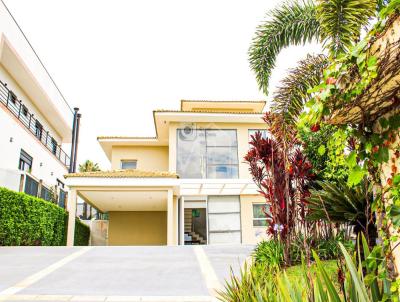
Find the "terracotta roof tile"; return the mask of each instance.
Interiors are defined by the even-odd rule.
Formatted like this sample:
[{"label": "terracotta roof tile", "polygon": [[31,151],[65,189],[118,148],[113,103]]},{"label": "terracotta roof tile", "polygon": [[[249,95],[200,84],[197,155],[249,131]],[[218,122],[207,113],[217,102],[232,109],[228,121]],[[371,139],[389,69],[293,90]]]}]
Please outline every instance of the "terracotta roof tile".
[{"label": "terracotta roof tile", "polygon": [[134,169],[118,170],[104,171],[88,172],[70,173],[63,176],[66,178],[73,177],[77,177],[112,178],[180,178],[176,173],[165,171],[146,171]]}]

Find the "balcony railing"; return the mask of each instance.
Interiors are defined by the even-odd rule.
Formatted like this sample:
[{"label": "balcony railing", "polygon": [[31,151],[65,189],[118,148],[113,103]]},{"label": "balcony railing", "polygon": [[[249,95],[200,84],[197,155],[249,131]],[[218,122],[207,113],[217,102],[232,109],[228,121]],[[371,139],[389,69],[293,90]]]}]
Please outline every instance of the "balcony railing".
[{"label": "balcony railing", "polygon": [[39,120],[35,118],[33,114],[30,113],[28,108],[17,97],[12,91],[8,89],[6,84],[0,81],[0,101],[32,134],[54,155],[64,166],[68,168],[70,164],[70,159],[68,155],[62,150],[60,146],[54,138],[43,127]]}]

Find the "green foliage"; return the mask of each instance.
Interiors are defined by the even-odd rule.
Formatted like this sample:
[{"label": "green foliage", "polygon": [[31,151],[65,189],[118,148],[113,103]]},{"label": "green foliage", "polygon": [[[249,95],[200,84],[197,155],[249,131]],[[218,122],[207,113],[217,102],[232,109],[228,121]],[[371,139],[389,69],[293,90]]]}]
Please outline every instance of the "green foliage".
[{"label": "green foliage", "polygon": [[98,164],[99,163],[95,163],[89,160],[86,160],[84,163],[79,165],[79,172],[94,172],[99,171],[101,170]]},{"label": "green foliage", "polygon": [[284,263],[284,246],[280,241],[276,240],[270,240],[264,241],[258,243],[253,253],[253,258],[256,264],[262,264],[269,268],[277,268],[281,267]]},{"label": "green foliage", "polygon": [[[61,246],[66,244],[66,238],[68,218],[68,214],[65,210],[50,202],[22,193],[15,192],[4,188],[0,188],[0,246]],[[75,245],[88,245],[88,239],[90,232],[89,228],[77,219],[76,226]]]},{"label": "green foliage", "polygon": [[[339,257],[340,253],[339,243],[343,244],[346,248],[346,249],[350,251],[354,250],[354,243],[350,240],[346,239],[344,232],[340,232],[335,236],[327,238],[316,238],[310,237],[306,239],[308,247],[316,253],[321,260],[327,260],[336,259]],[[304,237],[299,235],[296,239],[291,242],[290,251],[292,263],[301,263],[302,259],[305,253],[304,248]],[[312,254],[311,256],[311,260],[315,260]]]},{"label": "green foliage", "polygon": [[319,24],[316,17],[315,5],[309,0],[303,1],[295,1],[287,2],[269,12],[268,15],[269,19],[260,25],[257,30],[256,34],[249,51],[249,58],[251,67],[255,74],[260,88],[267,94],[268,90],[269,79],[272,71],[275,65],[276,58],[282,49],[290,45],[301,45],[310,42],[314,39],[319,37]]},{"label": "green foliage", "polygon": [[0,245],[3,246],[15,245],[20,246],[43,245],[54,246],[65,245],[65,238],[64,233],[66,225],[67,214],[65,210],[50,202],[22,193],[13,192],[4,188],[0,188]]},{"label": "green foliage", "polygon": [[314,251],[315,264],[311,268],[304,265],[300,267],[291,268],[286,271],[269,269],[257,263],[250,267],[246,265],[238,278],[232,272],[230,280],[226,282],[224,291],[220,292],[219,299],[226,302],[237,301],[269,301],[273,302],[277,301],[296,302],[308,301],[313,302],[331,301],[344,302],[372,302],[387,301],[398,302],[400,293],[397,282],[381,281],[378,276],[378,262],[385,258],[379,250],[370,251],[366,239],[362,238],[363,253],[366,260],[362,258],[360,250],[356,255],[352,256],[343,245],[339,243],[340,252],[343,257],[336,268],[329,263],[322,261]]},{"label": "green foliage", "polygon": [[[253,253],[253,259],[256,264],[261,264],[270,269],[277,269],[285,266],[284,257],[284,248],[282,243],[276,240],[269,240],[258,243]],[[354,246],[352,241],[346,239],[343,232],[340,233],[327,239],[323,238],[315,238],[311,237],[306,239],[308,248],[315,250],[320,259],[324,260],[337,259],[340,254],[339,243],[342,243],[349,250],[353,250]],[[290,254],[291,264],[300,264],[305,253],[304,248],[304,237],[300,235],[295,238],[291,241],[289,250]],[[315,260],[312,256],[310,260]]]},{"label": "green foliage", "polygon": [[310,189],[311,197],[308,198],[310,212],[307,217],[308,220],[316,221],[319,220],[325,220],[337,223],[350,223],[355,224],[358,222],[366,222],[366,208],[367,206],[366,195],[367,193],[372,204],[372,186],[367,186],[368,192],[365,191],[366,185],[363,184],[354,188],[349,188],[344,181],[336,182],[323,182],[319,181],[318,184],[321,189]]},{"label": "green foliage", "polygon": [[302,142],[303,151],[311,163],[313,168],[313,172],[318,180],[330,180],[334,181],[347,179],[348,171],[345,161],[344,149],[347,141],[347,136],[345,132],[338,131],[338,130],[335,126],[323,124],[318,132],[313,132],[306,128],[299,128],[299,138]]},{"label": "green foliage", "polygon": [[289,70],[288,74],[281,82],[281,84],[274,93],[271,106],[272,111],[283,115],[286,122],[295,124],[299,115],[302,111],[305,103],[310,97],[307,91],[310,88],[318,85],[321,79],[323,70],[327,67],[327,63],[328,61],[325,55],[316,55],[314,56],[308,55],[305,59],[301,60],[295,68]]},{"label": "green foliage", "polygon": [[75,221],[75,225],[74,244],[76,246],[88,246],[89,244],[90,234],[90,230],[89,226],[84,223],[77,218]]},{"label": "green foliage", "polygon": [[320,28],[321,40],[325,41],[325,45],[334,55],[346,51],[349,46],[353,45],[354,42],[359,39],[362,26],[366,26],[369,22],[369,20],[375,13],[377,4],[376,1],[370,0],[318,0],[316,10]]}]

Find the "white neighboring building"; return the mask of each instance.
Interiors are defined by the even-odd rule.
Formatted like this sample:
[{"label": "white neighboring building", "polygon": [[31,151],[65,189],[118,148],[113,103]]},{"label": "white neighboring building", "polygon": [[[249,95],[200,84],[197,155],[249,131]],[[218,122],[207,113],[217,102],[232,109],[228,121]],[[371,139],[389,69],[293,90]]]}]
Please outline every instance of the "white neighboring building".
[{"label": "white neighboring building", "polygon": [[0,187],[5,187],[17,191],[21,191],[50,200],[51,190],[57,194],[62,207],[65,199],[64,176],[68,171],[70,160],[69,156],[70,148],[63,150],[61,146],[66,143],[71,143],[71,136],[74,113],[63,97],[56,85],[2,1],[0,1],[0,155]]}]

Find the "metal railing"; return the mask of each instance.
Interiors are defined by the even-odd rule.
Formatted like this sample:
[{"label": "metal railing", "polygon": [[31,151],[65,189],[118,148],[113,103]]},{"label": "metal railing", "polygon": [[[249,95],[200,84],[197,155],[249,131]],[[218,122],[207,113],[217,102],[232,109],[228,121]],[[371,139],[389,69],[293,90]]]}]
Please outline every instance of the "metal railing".
[{"label": "metal railing", "polygon": [[43,127],[39,120],[34,117],[34,115],[29,112],[29,108],[24,105],[11,90],[8,89],[6,84],[0,81],[0,101],[32,134],[54,155],[64,166],[68,168],[70,164],[70,158],[65,151],[62,150],[60,146],[54,138]]}]

